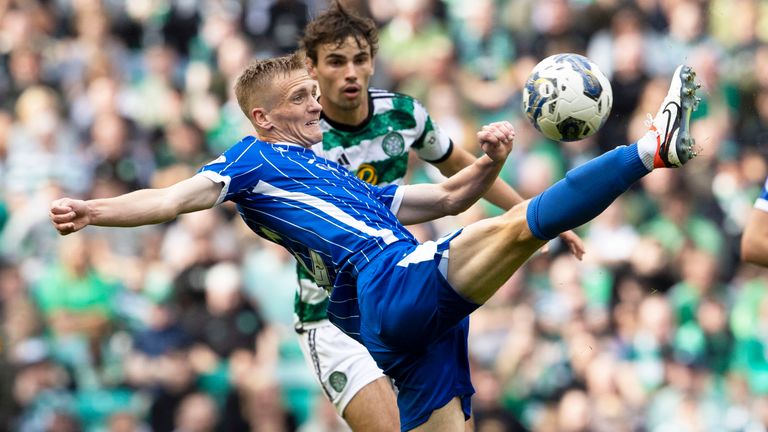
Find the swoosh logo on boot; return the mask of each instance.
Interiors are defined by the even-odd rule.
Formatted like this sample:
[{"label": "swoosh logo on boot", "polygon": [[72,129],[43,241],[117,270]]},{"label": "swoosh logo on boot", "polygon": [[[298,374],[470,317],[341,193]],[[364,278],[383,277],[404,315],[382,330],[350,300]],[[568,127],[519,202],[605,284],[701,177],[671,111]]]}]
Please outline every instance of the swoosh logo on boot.
[{"label": "swoosh logo on boot", "polygon": [[[676,128],[677,130],[680,119],[680,106],[675,102],[668,102],[663,109],[663,114],[667,114],[666,129],[663,135],[663,139],[660,145],[659,153],[662,159],[667,166],[670,166],[669,155],[669,149],[671,136]],[[670,106],[674,107],[674,111],[670,109]]]}]

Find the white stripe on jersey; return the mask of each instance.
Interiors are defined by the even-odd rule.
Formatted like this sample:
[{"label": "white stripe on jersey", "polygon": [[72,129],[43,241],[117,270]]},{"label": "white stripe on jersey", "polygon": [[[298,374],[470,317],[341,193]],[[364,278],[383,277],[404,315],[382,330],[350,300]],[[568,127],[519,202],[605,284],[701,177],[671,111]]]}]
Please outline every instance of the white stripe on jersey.
[{"label": "white stripe on jersey", "polygon": [[754,207],[758,209],[763,211],[768,212],[768,200],[762,198],[758,198],[755,203]]},{"label": "white stripe on jersey", "polygon": [[359,231],[370,236],[381,238],[387,245],[399,240],[390,229],[376,229],[369,226],[363,222],[354,218],[334,205],[324,201],[318,197],[298,192],[292,192],[280,189],[260,179],[257,184],[252,190],[253,192],[275,197],[301,202],[318,210],[338,221]]},{"label": "white stripe on jersey", "polygon": [[[353,331],[350,329],[345,329],[340,331],[350,336],[352,336],[352,338],[357,340],[358,342],[362,343],[360,337],[359,339],[360,333],[358,332]],[[327,311],[327,315],[335,317],[339,319],[344,319],[346,318],[339,317],[331,312],[332,311]],[[347,318],[359,318],[359,315],[355,316],[352,316]],[[359,336],[357,338],[353,337],[355,336]]]},{"label": "white stripe on jersey", "polygon": [[350,302],[357,302],[357,298],[350,298],[339,301],[337,300],[333,300],[333,299],[329,297],[329,302],[332,303],[340,304]]},{"label": "white stripe on jersey", "polygon": [[223,183],[223,186],[215,204],[215,205],[219,205],[225,200],[228,190],[230,182],[230,178],[227,176],[223,176],[216,172],[212,171],[201,171],[195,175],[200,175],[209,179],[214,183]]},{"label": "white stripe on jersey", "polygon": [[[343,317],[337,315],[332,313],[331,311],[326,312],[330,315],[332,315],[337,318],[343,320],[355,318],[359,318],[360,316],[359,314],[355,315],[351,315]],[[349,332],[349,333],[358,334],[360,333]]]},{"label": "white stripe on jersey", "polygon": [[[277,167],[268,157],[264,155],[263,151],[259,151],[259,153],[266,162],[271,166],[286,179],[290,179],[297,183],[301,185],[305,188],[309,188],[307,185],[302,182],[293,179],[288,175]],[[280,153],[285,157],[282,152]]]},{"label": "white stripe on jersey", "polygon": [[427,261],[433,260],[437,251],[437,243],[433,241],[428,241],[417,246],[412,252],[407,255],[397,263],[397,266],[403,267],[407,267],[411,264],[415,264]]},{"label": "white stripe on jersey", "polygon": [[[348,252],[355,252],[350,249],[340,244],[333,242],[314,231],[308,229],[304,227],[282,218],[280,218],[271,213],[266,212],[256,208],[240,204],[242,205],[240,206],[249,210],[280,221],[298,230],[304,231],[313,234],[324,241]],[[320,254],[326,256],[330,258],[327,254],[320,251],[315,251]],[[300,243],[302,242],[290,239],[295,243]],[[282,233],[281,237],[286,237],[286,235]],[[295,206],[291,206],[295,208],[300,208]]]},{"label": "white stripe on jersey", "polygon": [[220,171],[224,171],[237,162],[245,155],[256,142],[259,142],[254,137],[252,141],[232,162],[231,162],[222,170]]},{"label": "white stripe on jersey", "polygon": [[243,175],[246,175],[257,169],[261,168],[263,165],[264,164],[259,164],[257,165],[251,169],[242,173],[236,175],[232,178],[236,178]]}]

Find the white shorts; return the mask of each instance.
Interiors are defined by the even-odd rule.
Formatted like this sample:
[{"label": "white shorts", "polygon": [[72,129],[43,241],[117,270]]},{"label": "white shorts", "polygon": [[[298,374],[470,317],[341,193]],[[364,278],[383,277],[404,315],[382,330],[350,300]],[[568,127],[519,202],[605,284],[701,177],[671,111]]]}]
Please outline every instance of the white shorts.
[{"label": "white shorts", "polygon": [[333,404],[339,414],[343,416],[344,409],[358,391],[368,384],[385,375],[378,367],[364,346],[344,333],[328,321],[323,321],[306,327],[304,331],[298,334],[301,348],[303,352],[305,360],[323,389],[326,396]]}]

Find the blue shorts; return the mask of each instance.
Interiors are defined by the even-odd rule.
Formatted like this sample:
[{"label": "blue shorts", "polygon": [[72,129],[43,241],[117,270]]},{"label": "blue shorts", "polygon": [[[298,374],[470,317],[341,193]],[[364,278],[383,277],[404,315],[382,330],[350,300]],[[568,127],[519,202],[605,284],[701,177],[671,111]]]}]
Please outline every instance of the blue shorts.
[{"label": "blue shorts", "polygon": [[480,306],[458,295],[440,272],[440,263],[456,233],[436,242],[427,242],[420,245],[404,242],[392,244],[358,275],[358,297],[361,321],[360,338],[380,368],[395,381],[398,391],[398,402],[402,430],[412,429],[426,422],[433,411],[443,406],[455,397],[460,397],[466,419],[470,414],[470,397],[475,392],[470,380],[467,342],[470,313]]}]

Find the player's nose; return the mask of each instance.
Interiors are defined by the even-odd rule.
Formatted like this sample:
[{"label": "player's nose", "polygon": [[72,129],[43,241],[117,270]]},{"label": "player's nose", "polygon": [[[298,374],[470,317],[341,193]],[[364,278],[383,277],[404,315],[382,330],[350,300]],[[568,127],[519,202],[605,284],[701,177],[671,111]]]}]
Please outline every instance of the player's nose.
[{"label": "player's nose", "polygon": [[345,79],[349,81],[356,81],[357,77],[357,71],[353,62],[350,62],[346,65],[345,70]]},{"label": "player's nose", "polygon": [[322,107],[318,100],[314,98],[309,98],[309,104],[307,110],[311,113],[317,113],[321,111]]}]

